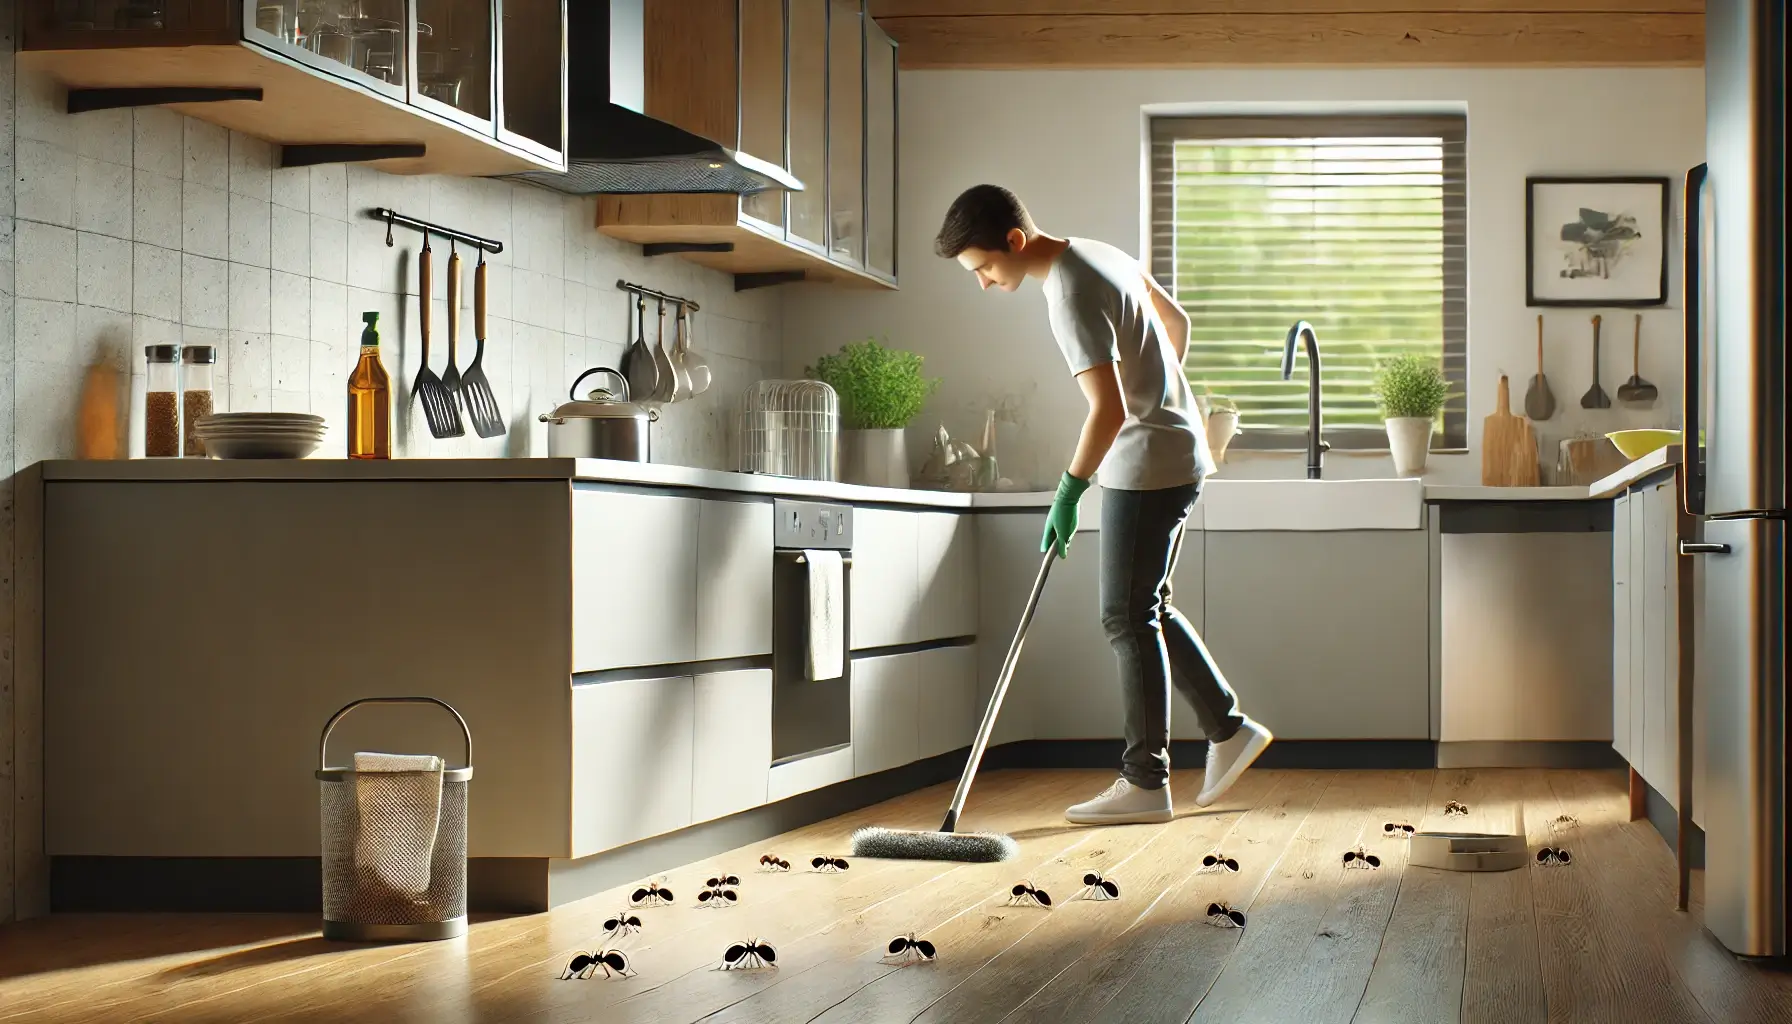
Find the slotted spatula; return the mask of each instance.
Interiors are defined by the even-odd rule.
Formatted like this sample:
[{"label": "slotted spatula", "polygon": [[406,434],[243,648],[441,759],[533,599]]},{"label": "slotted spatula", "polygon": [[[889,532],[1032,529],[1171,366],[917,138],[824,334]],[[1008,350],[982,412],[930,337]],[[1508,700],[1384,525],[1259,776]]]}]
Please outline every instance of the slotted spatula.
[{"label": "slotted spatula", "polygon": [[652,351],[644,340],[644,327],[646,306],[644,298],[637,296],[635,304],[636,337],[626,350],[623,356],[621,371],[628,384],[629,394],[641,396],[641,401],[650,400],[658,388],[658,374]]},{"label": "slotted spatula", "polygon": [[1548,420],[1553,414],[1556,403],[1544,373],[1543,358],[1543,317],[1540,313],[1537,318],[1537,352],[1538,364],[1537,373],[1530,382],[1524,401],[1525,414],[1534,421]]},{"label": "slotted spatula", "polygon": [[1599,384],[1600,350],[1600,330],[1602,319],[1598,314],[1592,317],[1593,335],[1593,351],[1592,387],[1581,397],[1580,404],[1585,409],[1605,409],[1611,407],[1611,398]]},{"label": "slotted spatula", "polygon": [[429,366],[429,338],[431,331],[432,291],[432,254],[426,232],[424,244],[420,254],[420,314],[421,366],[413,385],[413,396],[423,407],[427,424],[432,435],[439,439],[463,436],[465,432],[454,397]]},{"label": "slotted spatula", "polygon": [[480,260],[476,267],[474,278],[474,303],[476,346],[475,357],[462,379],[461,393],[468,415],[478,436],[485,438],[500,436],[506,432],[505,422],[494,392],[482,366],[487,326],[487,289],[488,269],[481,250]]},{"label": "slotted spatula", "polygon": [[1652,405],[1658,396],[1657,387],[1640,377],[1640,331],[1643,317],[1640,313],[1635,316],[1635,332],[1633,340],[1633,374],[1630,379],[1618,388],[1617,395],[1619,400],[1629,404]]},{"label": "slotted spatula", "polygon": [[461,274],[462,261],[451,239],[451,254],[448,262],[447,283],[447,314],[449,362],[441,383],[458,404],[462,382],[458,366],[458,337],[460,322],[462,289]]}]

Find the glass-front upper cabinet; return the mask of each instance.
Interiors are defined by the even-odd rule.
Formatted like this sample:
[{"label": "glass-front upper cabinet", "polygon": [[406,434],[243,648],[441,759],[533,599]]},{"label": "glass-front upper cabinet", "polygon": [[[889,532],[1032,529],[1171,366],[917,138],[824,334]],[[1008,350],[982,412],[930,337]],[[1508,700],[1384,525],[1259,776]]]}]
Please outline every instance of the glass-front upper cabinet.
[{"label": "glass-front upper cabinet", "polygon": [[557,156],[564,151],[566,131],[566,49],[563,0],[500,0],[502,61],[502,77],[499,94],[499,136],[501,140],[537,154]]},{"label": "glass-front upper cabinet", "polygon": [[231,31],[230,5],[242,0],[26,0],[18,5],[26,48],[76,48],[87,46],[177,45],[215,43]]},{"label": "glass-front upper cabinet", "polygon": [[407,94],[409,70],[409,12],[406,0],[244,0],[244,37],[271,46],[309,65],[347,77],[401,99]]},{"label": "glass-front upper cabinet", "polygon": [[[739,149],[753,157],[789,169],[790,159],[786,144],[787,135],[785,65],[787,35],[784,0],[739,0],[740,74],[740,104]],[[748,195],[742,199],[742,212],[782,236],[785,226],[786,192],[774,189]]]},{"label": "glass-front upper cabinet", "polygon": [[828,19],[830,0],[789,0],[789,50],[788,91],[790,170],[804,185],[804,191],[789,194],[788,238],[825,252],[828,238]]},{"label": "glass-front upper cabinet", "polygon": [[860,264],[864,258],[864,70],[865,36],[861,0],[830,0],[828,63],[828,141],[829,253],[835,260]]},{"label": "glass-front upper cabinet", "polygon": [[493,0],[417,0],[415,27],[415,53],[412,98],[418,105],[455,120],[485,128],[493,119]]},{"label": "glass-front upper cabinet", "polygon": [[896,274],[897,102],[897,46],[872,19],[866,17],[866,264],[870,270],[891,278]]}]

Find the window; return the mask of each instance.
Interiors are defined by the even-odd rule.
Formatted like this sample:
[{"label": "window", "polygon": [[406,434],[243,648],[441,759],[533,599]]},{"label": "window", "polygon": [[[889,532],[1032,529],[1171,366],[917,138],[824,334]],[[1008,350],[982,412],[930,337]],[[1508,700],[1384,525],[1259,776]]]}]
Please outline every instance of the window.
[{"label": "window", "polygon": [[1196,391],[1234,402],[1244,431],[1232,447],[1299,447],[1307,425],[1307,371],[1301,354],[1292,381],[1280,380],[1281,347],[1289,327],[1303,318],[1314,325],[1320,344],[1324,436],[1338,448],[1386,448],[1386,435],[1370,387],[1377,362],[1403,352],[1439,359],[1455,393],[1442,415],[1437,443],[1451,448],[1465,445],[1465,196],[1463,116],[1153,117],[1150,170],[1153,273],[1191,315],[1191,338],[1184,370]]}]

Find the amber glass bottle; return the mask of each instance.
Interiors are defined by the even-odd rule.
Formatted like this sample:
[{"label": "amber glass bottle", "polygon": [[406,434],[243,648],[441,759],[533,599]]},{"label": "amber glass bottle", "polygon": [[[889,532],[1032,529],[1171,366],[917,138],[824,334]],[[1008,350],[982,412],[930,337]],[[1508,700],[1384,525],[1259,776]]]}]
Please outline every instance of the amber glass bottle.
[{"label": "amber glass bottle", "polygon": [[363,317],[366,326],[363,332],[359,359],[348,383],[348,408],[347,413],[348,457],[352,459],[391,459],[390,441],[391,423],[389,377],[380,360],[377,324],[379,312],[364,312]]}]

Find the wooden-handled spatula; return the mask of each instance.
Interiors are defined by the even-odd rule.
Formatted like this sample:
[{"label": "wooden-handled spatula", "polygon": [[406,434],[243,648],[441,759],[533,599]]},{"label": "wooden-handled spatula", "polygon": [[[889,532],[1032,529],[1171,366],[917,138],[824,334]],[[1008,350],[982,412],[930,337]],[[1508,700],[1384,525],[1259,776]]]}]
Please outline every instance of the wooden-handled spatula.
[{"label": "wooden-handled spatula", "polygon": [[1548,420],[1553,414],[1556,403],[1544,373],[1543,356],[1543,317],[1540,313],[1537,318],[1537,373],[1531,380],[1526,394],[1524,404],[1526,415],[1534,421]]}]

